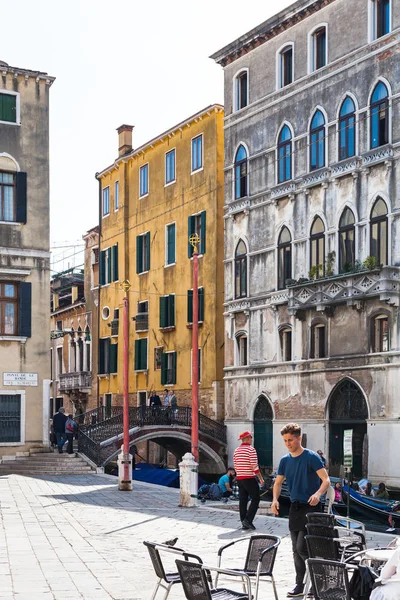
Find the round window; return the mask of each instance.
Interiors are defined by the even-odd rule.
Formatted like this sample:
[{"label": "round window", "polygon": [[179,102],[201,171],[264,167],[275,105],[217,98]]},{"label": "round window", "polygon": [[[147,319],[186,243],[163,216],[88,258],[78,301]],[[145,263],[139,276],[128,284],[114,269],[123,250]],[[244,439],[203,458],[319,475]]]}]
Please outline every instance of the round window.
[{"label": "round window", "polygon": [[110,314],[110,310],[108,306],[104,306],[102,310],[102,317],[105,321],[106,320],[109,318]]}]

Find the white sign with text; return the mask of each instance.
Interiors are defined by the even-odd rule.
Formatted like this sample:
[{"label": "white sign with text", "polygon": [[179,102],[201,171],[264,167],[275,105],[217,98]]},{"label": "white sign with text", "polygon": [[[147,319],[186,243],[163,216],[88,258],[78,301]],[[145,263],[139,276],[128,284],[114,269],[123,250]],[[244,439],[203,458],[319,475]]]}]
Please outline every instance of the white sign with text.
[{"label": "white sign with text", "polygon": [[33,373],[3,372],[3,386],[38,386],[38,373]]}]

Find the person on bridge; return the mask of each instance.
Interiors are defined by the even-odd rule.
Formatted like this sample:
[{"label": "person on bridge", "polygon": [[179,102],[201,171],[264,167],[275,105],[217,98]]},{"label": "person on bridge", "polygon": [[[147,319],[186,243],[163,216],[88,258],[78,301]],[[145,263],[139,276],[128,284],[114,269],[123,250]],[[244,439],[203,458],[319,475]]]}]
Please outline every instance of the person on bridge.
[{"label": "person on bridge", "polygon": [[306,571],[306,561],[308,556],[305,538],[306,532],[307,513],[316,511],[320,511],[320,498],[328,489],[330,485],[330,480],[321,457],[317,453],[301,446],[301,427],[295,423],[290,423],[281,429],[283,440],[289,452],[280,461],[273,489],[273,501],[270,508],[274,514],[279,515],[279,498],[283,482],[286,479],[290,495],[289,524],[296,575],[295,588],[287,593],[287,597],[303,597],[304,587],[304,579]]},{"label": "person on bridge", "polygon": [[[243,530],[255,530],[253,523],[260,501],[260,492],[256,477],[259,481],[261,486],[265,484],[258,465],[258,457],[255,448],[251,445],[252,441],[252,434],[248,431],[242,432],[238,438],[242,444],[235,449],[233,458],[237,481],[239,489],[239,512]],[[247,508],[248,502],[251,496],[251,502],[249,508]]]},{"label": "person on bridge", "polygon": [[158,415],[160,412],[160,408],[162,405],[159,395],[157,394],[155,390],[152,390],[149,399],[149,406],[151,407],[152,411],[152,416]]},{"label": "person on bridge", "polygon": [[65,414],[65,407],[60,407],[58,412],[53,417],[53,427],[57,440],[58,452],[61,454],[63,451],[63,447],[66,441],[65,425],[67,420],[67,416]]}]

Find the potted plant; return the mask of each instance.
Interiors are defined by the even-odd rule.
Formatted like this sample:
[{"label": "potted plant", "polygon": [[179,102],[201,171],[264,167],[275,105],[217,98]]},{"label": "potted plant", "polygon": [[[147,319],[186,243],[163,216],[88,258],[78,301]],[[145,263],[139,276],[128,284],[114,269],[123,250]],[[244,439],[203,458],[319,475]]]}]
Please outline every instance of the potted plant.
[{"label": "potted plant", "polygon": [[326,277],[330,277],[334,275],[334,266],[336,257],[336,253],[337,252],[333,251],[327,254],[326,265]]}]

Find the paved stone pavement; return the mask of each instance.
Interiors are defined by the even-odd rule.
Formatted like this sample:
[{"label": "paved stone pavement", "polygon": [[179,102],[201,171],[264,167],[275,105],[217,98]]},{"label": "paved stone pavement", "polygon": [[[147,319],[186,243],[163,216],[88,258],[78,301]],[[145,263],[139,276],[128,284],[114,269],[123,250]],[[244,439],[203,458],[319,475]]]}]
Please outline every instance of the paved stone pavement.
[{"label": "paved stone pavement", "polygon": [[[123,600],[150,599],[156,580],[143,539],[161,542],[178,536],[180,546],[200,555],[206,563],[215,565],[217,548],[232,540],[246,537],[239,529],[238,513],[205,504],[193,509],[178,508],[179,491],[159,486],[135,482],[133,492],[118,492],[115,477],[91,474],[74,476],[27,476],[13,475],[0,477],[0,599],[15,600]],[[257,516],[255,522],[258,532],[275,534],[282,537],[275,571],[280,599],[286,597],[286,591],[293,583],[293,569],[286,520],[272,517]],[[239,566],[244,544],[237,544],[230,549],[226,567]],[[271,584],[263,583],[260,592],[260,600],[272,600]],[[176,600],[184,598],[181,586],[177,585],[172,588],[169,599]],[[370,545],[387,542],[386,536],[373,534],[369,541]]]}]

